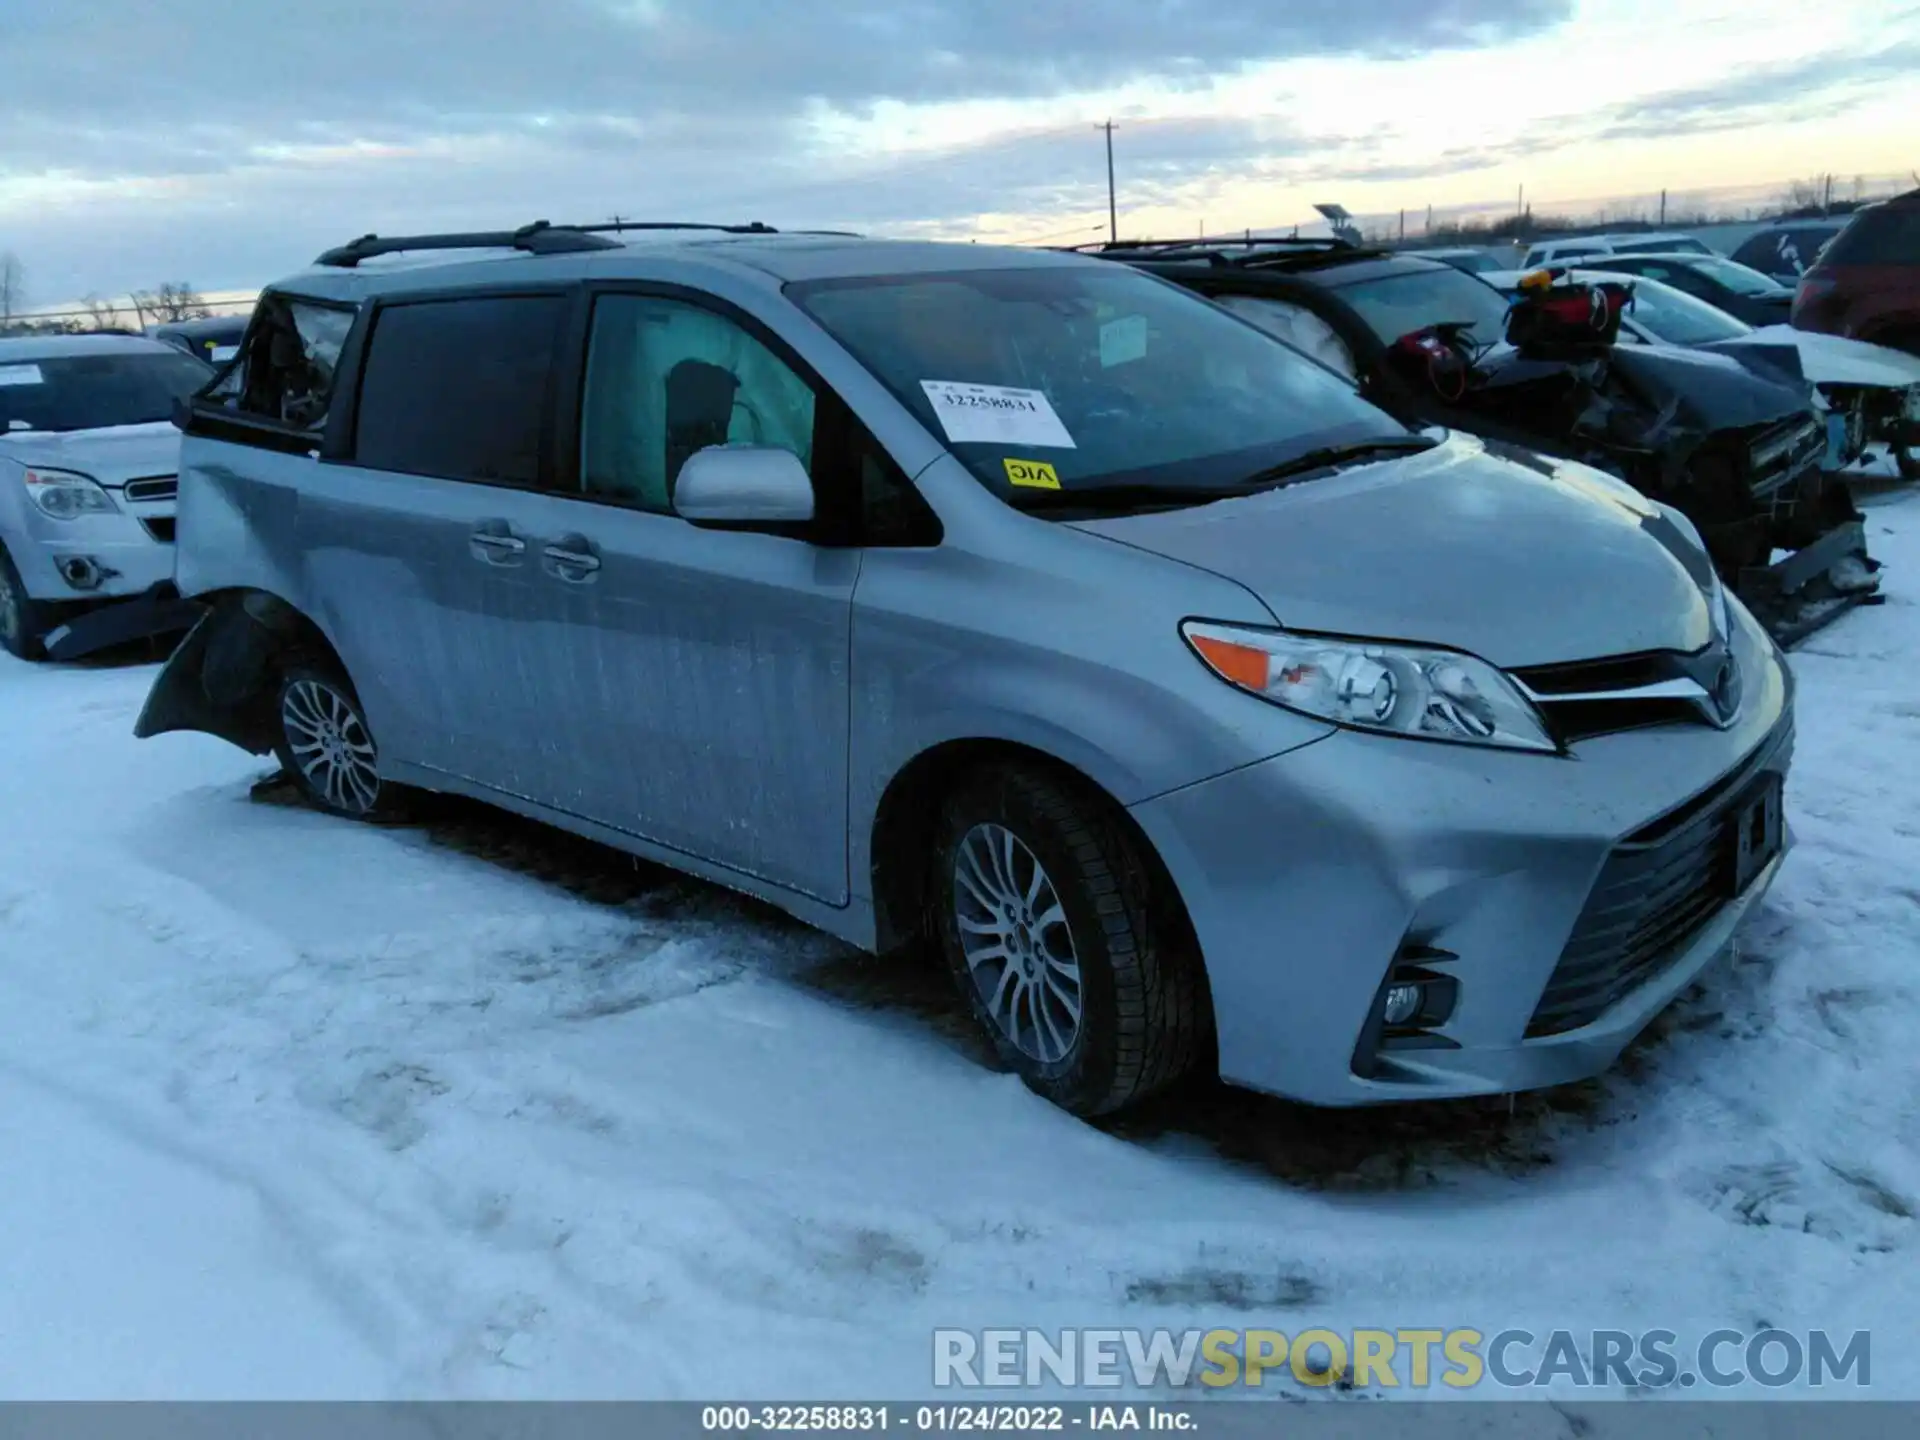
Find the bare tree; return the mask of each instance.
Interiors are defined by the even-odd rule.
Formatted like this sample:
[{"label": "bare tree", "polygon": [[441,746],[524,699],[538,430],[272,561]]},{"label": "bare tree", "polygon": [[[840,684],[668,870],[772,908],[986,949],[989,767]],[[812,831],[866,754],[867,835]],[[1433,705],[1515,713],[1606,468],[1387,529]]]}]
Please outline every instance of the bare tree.
[{"label": "bare tree", "polygon": [[110,299],[104,299],[96,295],[88,295],[82,303],[92,330],[99,331],[122,328],[122,315],[116,302]]},{"label": "bare tree", "polygon": [[16,255],[9,251],[0,252],[0,325],[10,324],[15,314],[23,305],[25,296],[24,279],[24,268]]},{"label": "bare tree", "polygon": [[156,323],[168,323],[210,317],[212,312],[198,292],[188,282],[169,282],[162,283],[156,290],[132,292],[131,303],[145,325],[150,317]]}]

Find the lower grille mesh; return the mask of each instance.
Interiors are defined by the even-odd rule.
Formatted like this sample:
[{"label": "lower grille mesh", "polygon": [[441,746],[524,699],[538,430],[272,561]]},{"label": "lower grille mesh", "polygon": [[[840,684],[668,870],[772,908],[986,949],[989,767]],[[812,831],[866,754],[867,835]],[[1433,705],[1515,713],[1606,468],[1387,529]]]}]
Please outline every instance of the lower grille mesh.
[{"label": "lower grille mesh", "polygon": [[1618,845],[1608,858],[1526,1029],[1528,1039],[1557,1034],[1588,1025],[1655,975],[1734,897],[1738,840],[1730,828],[1734,815],[1754,794],[1775,761],[1783,763],[1792,743],[1791,724],[1784,726],[1741,767],[1694,800]]}]

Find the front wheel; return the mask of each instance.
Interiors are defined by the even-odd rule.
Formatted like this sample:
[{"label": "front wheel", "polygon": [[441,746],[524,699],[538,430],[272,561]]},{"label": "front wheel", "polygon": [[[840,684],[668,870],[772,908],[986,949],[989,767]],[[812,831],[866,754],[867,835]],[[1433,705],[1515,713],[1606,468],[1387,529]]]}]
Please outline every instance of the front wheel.
[{"label": "front wheel", "polygon": [[935,924],[950,973],[1002,1061],[1043,1097],[1082,1117],[1110,1113],[1170,1087],[1196,1068],[1210,1030],[1200,963],[1177,907],[1116,815],[1036,769],[1012,766],[985,771],[960,787],[943,805],[935,854]]},{"label": "front wheel", "polygon": [[275,753],[282,766],[310,804],[329,813],[357,819],[375,819],[387,813],[390,789],[379,776],[377,747],[350,681],[331,669],[296,664],[283,674],[275,706]]},{"label": "front wheel", "polygon": [[21,660],[37,661],[45,657],[43,637],[58,622],[53,605],[32,599],[4,547],[0,545],[0,647]]}]

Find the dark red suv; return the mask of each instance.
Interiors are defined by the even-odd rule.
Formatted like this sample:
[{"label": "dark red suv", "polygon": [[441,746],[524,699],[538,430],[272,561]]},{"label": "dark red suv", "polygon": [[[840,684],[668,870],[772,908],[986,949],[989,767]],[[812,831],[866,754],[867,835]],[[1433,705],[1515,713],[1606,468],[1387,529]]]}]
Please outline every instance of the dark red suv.
[{"label": "dark red suv", "polygon": [[1799,329],[1846,336],[1920,354],[1920,188],[1860,210],[1826,248],[1817,262],[1801,279],[1792,310],[1792,325]]}]

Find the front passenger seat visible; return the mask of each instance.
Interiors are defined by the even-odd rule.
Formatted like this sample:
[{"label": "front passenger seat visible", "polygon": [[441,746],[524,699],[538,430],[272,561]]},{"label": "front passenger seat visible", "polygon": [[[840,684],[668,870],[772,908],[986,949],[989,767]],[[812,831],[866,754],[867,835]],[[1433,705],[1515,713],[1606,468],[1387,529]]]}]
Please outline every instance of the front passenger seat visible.
[{"label": "front passenger seat visible", "polygon": [[690,359],[675,364],[665,378],[665,477],[670,504],[681,467],[695,451],[727,443],[740,380],[733,372],[708,362]]}]

